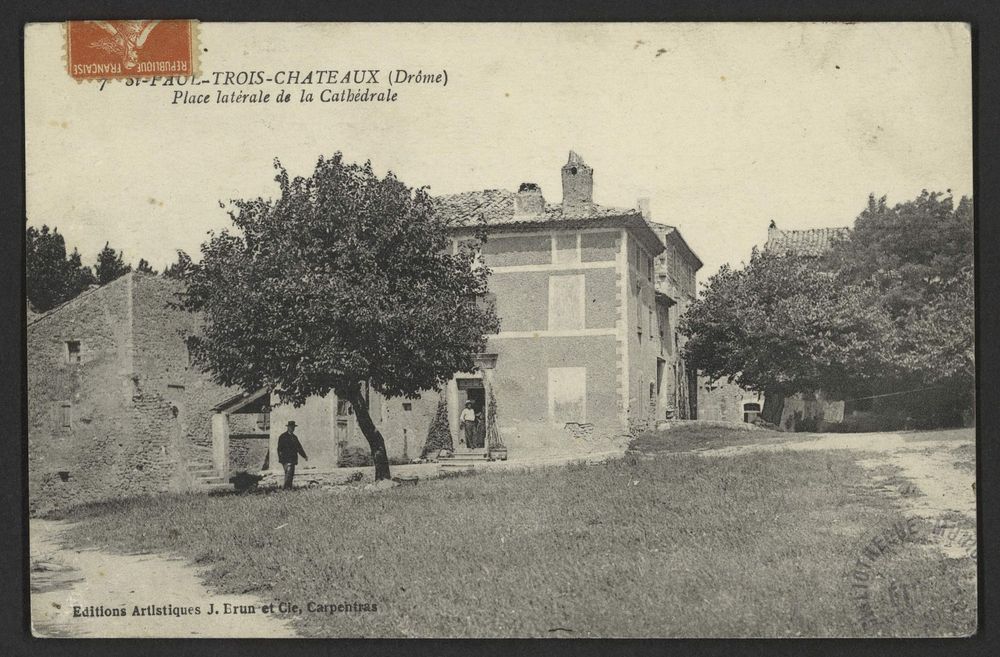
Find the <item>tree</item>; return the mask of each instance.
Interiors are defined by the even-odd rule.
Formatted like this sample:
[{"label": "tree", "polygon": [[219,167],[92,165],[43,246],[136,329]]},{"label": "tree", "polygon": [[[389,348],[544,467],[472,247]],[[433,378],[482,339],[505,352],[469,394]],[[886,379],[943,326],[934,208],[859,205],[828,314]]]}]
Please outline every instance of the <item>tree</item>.
[{"label": "tree", "polygon": [[373,457],[376,479],[389,479],[390,471],[383,438],[369,415],[367,389],[389,397],[415,398],[422,390],[439,389],[457,372],[474,369],[474,356],[485,349],[486,336],[500,327],[493,308],[475,302],[487,289],[488,270],[476,261],[474,243],[453,251],[447,222],[435,213],[426,189],[411,190],[391,173],[380,179],[370,165],[346,164],[338,152],[330,159],[320,158],[311,176],[292,178],[276,159],[280,196],[275,200],[234,200],[230,217],[239,234],[222,231],[201,246],[202,261],[190,267],[185,308],[205,313],[205,332],[192,343],[195,359],[217,382],[250,391],[265,387],[275,391],[283,402],[299,406],[310,396],[332,393],[350,402]]},{"label": "tree", "polygon": [[[755,252],[744,269],[721,268],[688,312],[681,328],[689,338],[685,351],[690,363],[713,379],[725,377],[746,388],[766,392],[768,401],[794,393],[824,390],[845,395],[902,394],[888,401],[912,415],[956,416],[960,407],[968,408],[973,401],[974,371],[974,307],[972,202],[964,198],[954,207],[951,197],[924,191],[917,199],[889,207],[884,198],[871,197],[847,238],[834,244],[829,252],[818,258]],[[765,418],[773,422],[772,409],[765,408]],[[931,387],[934,394],[920,395]]]},{"label": "tree", "polygon": [[136,267],[136,272],[142,273],[151,274],[155,275],[157,273],[145,259],[140,258],[139,262]]},{"label": "tree", "polygon": [[889,207],[884,196],[878,199],[870,194],[866,209],[858,216],[848,239],[837,242],[819,264],[825,270],[836,272],[842,281],[876,287],[881,293],[888,308],[894,317],[902,317],[931,302],[937,296],[950,293],[950,288],[973,267],[974,247],[972,201],[963,197],[955,207],[952,197],[924,190],[916,199]]},{"label": "tree", "polygon": [[132,271],[131,265],[125,263],[123,259],[123,252],[119,252],[110,247],[106,241],[105,246],[98,255],[95,270],[98,284],[103,285],[111,282]]},{"label": "tree", "polygon": [[688,338],[684,351],[687,362],[714,381],[724,377],[746,389],[764,391],[766,399],[777,401],[790,394],[821,389],[852,393],[865,390],[872,377],[882,375],[894,366],[887,357],[892,351],[892,323],[873,290],[861,286],[843,285],[835,276],[818,268],[814,259],[753,251],[750,261],[742,270],[724,266],[708,282],[701,297],[693,303],[682,320],[680,329]]},{"label": "tree", "polygon": [[26,227],[26,295],[31,305],[39,312],[44,312],[73,298],[95,282],[94,274],[89,268],[82,265],[80,255],[76,249],[67,257],[64,238],[55,227],[51,229],[44,224],[40,229]]},{"label": "tree", "polygon": [[185,252],[181,250],[177,250],[178,260],[164,269],[163,275],[168,278],[183,280],[185,276],[190,269],[192,262],[190,256]]}]

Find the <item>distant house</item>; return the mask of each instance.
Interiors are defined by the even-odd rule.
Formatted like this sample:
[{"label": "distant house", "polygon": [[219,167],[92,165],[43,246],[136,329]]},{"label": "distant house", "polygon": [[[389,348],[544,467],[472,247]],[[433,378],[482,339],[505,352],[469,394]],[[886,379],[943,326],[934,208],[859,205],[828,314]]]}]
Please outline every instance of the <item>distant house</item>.
[{"label": "distant house", "polygon": [[[844,421],[846,404],[844,400],[823,390],[807,394],[800,393],[786,398],[783,403],[780,426],[788,430],[821,428],[825,424],[838,424]],[[850,227],[841,227],[795,230],[787,230],[779,229],[774,221],[770,222],[764,251],[784,255],[817,257],[829,251],[839,241],[850,238]],[[865,408],[870,408],[870,402]]]},{"label": "distant house", "polygon": [[34,513],[91,501],[160,492],[199,489],[224,482],[220,475],[230,469],[260,468],[267,454],[267,431],[258,426],[258,415],[234,418],[234,434],[255,438],[232,442],[232,450],[214,454],[212,425],[218,403],[242,397],[237,391],[219,386],[192,366],[185,339],[199,329],[201,317],[170,307],[183,287],[177,281],[149,274],[130,273],[104,286],[87,291],[63,305],[27,320],[27,343],[29,502]]},{"label": "distant house", "polygon": [[[459,438],[459,413],[468,401],[485,415],[490,394],[495,396],[500,430],[511,453],[584,447],[594,439],[623,435],[632,428],[669,417],[691,417],[695,413],[697,390],[681,358],[677,318],[695,296],[695,275],[702,264],[675,228],[651,222],[647,209],[605,207],[593,201],[593,169],[572,151],[561,171],[562,202],[547,203],[538,184],[524,182],[517,192],[494,189],[437,197],[437,208],[453,225],[453,249],[473,236],[477,222],[485,219],[488,237],[480,255],[491,270],[490,295],[501,321],[500,333],[491,337],[476,371],[456,374],[441,395],[429,392],[417,400],[384,399],[374,393],[369,397],[373,418],[385,437],[390,458],[418,456],[440,399],[445,401],[455,446]],[[300,409],[275,406],[271,416],[274,436],[289,418],[294,418],[311,464],[330,465],[345,449],[366,447],[347,403],[332,396],[311,399]]]},{"label": "distant house", "polygon": [[764,251],[786,255],[818,256],[830,250],[837,241],[848,239],[850,232],[850,227],[842,227],[796,230],[787,230],[779,229],[773,220],[768,227],[767,240],[764,246]]},{"label": "distant house", "polygon": [[[757,419],[763,410],[764,397],[761,392],[749,391],[723,380],[715,381],[700,377],[698,419],[735,422],[751,422]],[[837,241],[849,238],[850,229],[845,227],[793,230],[779,229],[775,222],[771,221],[763,251],[777,254],[813,257],[828,252]],[[842,421],[844,416],[844,401],[828,399],[824,393],[820,392],[812,395],[796,395],[785,400],[782,410],[781,427],[793,430],[800,425],[814,427],[823,422],[834,423]]]}]

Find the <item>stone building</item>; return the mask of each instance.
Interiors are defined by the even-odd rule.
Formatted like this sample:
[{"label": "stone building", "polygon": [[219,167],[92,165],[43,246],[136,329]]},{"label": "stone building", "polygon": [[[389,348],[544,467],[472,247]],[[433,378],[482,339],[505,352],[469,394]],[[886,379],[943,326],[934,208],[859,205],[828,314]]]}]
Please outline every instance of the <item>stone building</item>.
[{"label": "stone building", "polygon": [[663,253],[658,256],[655,263],[656,287],[658,293],[666,297],[664,307],[665,312],[661,326],[664,349],[661,356],[665,361],[665,376],[670,377],[670,397],[665,400],[667,418],[694,419],[700,417],[697,374],[689,368],[682,357],[682,352],[686,339],[679,331],[678,322],[697,297],[696,277],[703,263],[687,244],[677,229],[664,224],[653,222],[645,199],[640,199],[639,207],[657,235],[665,245]]},{"label": "stone building", "polygon": [[[453,225],[453,248],[473,236],[477,222],[484,219],[489,237],[480,255],[491,271],[490,293],[501,321],[500,333],[491,336],[477,372],[457,373],[441,393],[430,392],[415,400],[370,398],[373,419],[383,433],[390,458],[417,457],[439,402],[445,400],[454,442],[458,446],[459,414],[467,401],[485,415],[490,394],[495,397],[500,434],[512,454],[549,450],[586,449],[594,441],[611,438],[667,417],[694,417],[698,389],[680,357],[681,337],[676,330],[679,315],[695,297],[695,274],[702,265],[675,228],[651,222],[646,203],[637,208],[611,208],[594,203],[594,171],[573,151],[561,171],[562,203],[548,203],[538,185],[524,182],[517,192],[493,189],[438,197],[438,209]],[[276,406],[272,411],[272,460],[276,439],[288,419],[295,419],[311,465],[332,466],[345,448],[366,448],[347,403],[332,396],[310,400],[300,409]]]},{"label": "stone building", "polygon": [[186,338],[199,329],[201,317],[170,307],[181,287],[178,282],[151,274],[131,273],[103,287],[92,289],[48,312],[28,320],[27,333],[29,503],[34,513],[86,502],[118,497],[200,488],[225,482],[220,475],[230,468],[230,457],[238,469],[252,461],[259,470],[267,453],[266,432],[257,426],[256,417],[246,416],[235,422],[237,435],[257,436],[245,442],[234,441],[235,449],[213,459],[212,420],[215,405],[239,395],[236,391],[216,385],[191,365]]}]

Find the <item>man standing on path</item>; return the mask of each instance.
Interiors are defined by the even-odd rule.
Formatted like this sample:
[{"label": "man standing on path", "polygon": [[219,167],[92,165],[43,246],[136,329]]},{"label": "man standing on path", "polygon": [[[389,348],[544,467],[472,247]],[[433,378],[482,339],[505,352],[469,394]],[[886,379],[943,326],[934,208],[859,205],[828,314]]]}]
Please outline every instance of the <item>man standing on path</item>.
[{"label": "man standing on path", "polygon": [[294,432],[296,425],[294,421],[287,422],[287,430],[278,437],[277,450],[278,460],[283,466],[285,475],[283,488],[287,490],[291,490],[296,466],[298,461],[298,455],[301,455],[308,462],[308,458],[302,447],[300,442]]}]

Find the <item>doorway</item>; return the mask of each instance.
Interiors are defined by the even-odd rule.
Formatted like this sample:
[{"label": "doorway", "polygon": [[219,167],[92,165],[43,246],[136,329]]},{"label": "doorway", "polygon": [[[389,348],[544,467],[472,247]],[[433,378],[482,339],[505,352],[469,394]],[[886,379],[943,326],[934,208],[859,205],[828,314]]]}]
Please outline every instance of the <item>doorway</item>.
[{"label": "doorway", "polygon": [[486,401],[485,389],[482,379],[477,378],[457,379],[459,395],[460,417],[468,402],[472,402],[472,409],[475,415],[475,420],[469,433],[463,422],[459,422],[459,444],[464,442],[467,448],[472,449],[484,448],[486,431],[485,421]]}]

